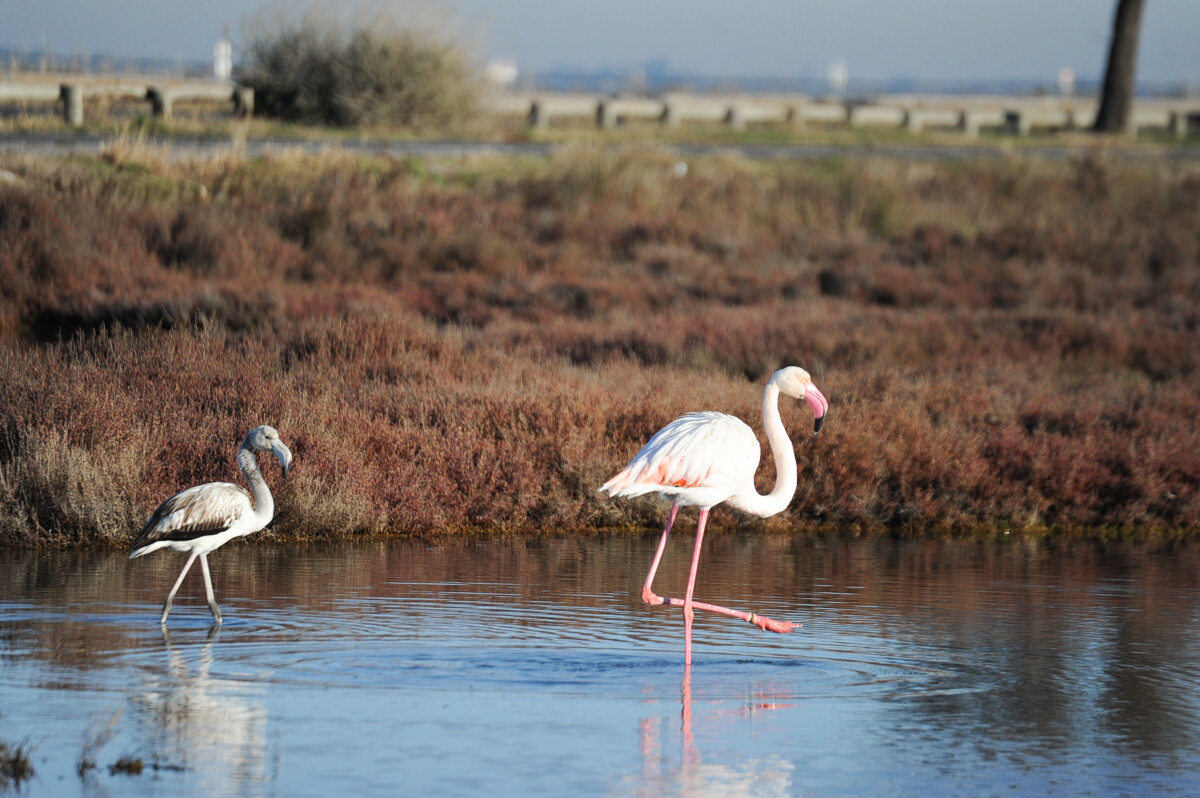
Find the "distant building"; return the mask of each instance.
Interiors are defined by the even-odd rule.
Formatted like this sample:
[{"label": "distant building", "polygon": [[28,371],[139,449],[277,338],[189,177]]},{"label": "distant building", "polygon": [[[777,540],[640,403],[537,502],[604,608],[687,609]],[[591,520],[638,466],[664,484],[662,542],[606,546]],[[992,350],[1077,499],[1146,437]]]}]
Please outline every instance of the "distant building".
[{"label": "distant building", "polygon": [[844,94],[848,86],[849,77],[848,66],[844,60],[839,59],[832,62],[829,66],[827,74],[827,78],[830,89],[836,94]]},{"label": "distant building", "polygon": [[226,82],[230,80],[232,73],[232,44],[227,38],[223,38],[214,45],[213,70],[213,76],[218,81]]},{"label": "distant building", "polygon": [[484,78],[491,85],[502,88],[510,88],[515,84],[519,76],[519,71],[515,60],[510,58],[499,58],[488,63],[484,69]]},{"label": "distant building", "polygon": [[1076,88],[1076,74],[1073,68],[1064,66],[1058,71],[1058,86],[1060,94],[1065,95],[1074,95]]}]

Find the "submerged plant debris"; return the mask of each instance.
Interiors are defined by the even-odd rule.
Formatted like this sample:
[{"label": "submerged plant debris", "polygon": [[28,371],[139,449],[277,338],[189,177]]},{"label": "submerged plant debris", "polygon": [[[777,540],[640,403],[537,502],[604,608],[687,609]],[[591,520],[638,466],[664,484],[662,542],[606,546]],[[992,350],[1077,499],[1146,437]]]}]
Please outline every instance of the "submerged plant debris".
[{"label": "submerged plant debris", "polygon": [[0,789],[6,789],[12,786],[19,787],[35,775],[35,771],[30,758],[32,750],[27,741],[19,744],[0,741]]}]

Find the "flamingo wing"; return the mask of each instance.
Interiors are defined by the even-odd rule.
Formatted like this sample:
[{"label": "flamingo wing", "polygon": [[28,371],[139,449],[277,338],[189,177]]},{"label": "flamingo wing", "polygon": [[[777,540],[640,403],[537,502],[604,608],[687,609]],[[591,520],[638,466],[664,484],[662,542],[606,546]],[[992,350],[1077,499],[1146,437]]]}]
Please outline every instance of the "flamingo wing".
[{"label": "flamingo wing", "polygon": [[753,483],[760,456],[759,443],[753,431],[738,418],[714,411],[687,414],[672,422],[655,434],[626,467],[600,488],[611,496],[635,496],[650,492],[685,498],[691,493],[703,493],[715,503]]},{"label": "flamingo wing", "polygon": [[139,549],[161,541],[186,541],[220,533],[227,530],[241,518],[252,511],[251,495],[244,488],[230,483],[216,482],[193,487],[180,492],[165,500],[155,511],[145,525],[131,548],[134,557]]}]

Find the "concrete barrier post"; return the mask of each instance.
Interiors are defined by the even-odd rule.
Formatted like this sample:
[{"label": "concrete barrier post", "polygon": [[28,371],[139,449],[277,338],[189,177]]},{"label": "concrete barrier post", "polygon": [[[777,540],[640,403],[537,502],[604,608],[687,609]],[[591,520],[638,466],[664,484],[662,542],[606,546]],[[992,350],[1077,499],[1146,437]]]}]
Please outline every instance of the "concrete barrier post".
[{"label": "concrete barrier post", "polygon": [[534,129],[543,130],[547,128],[549,120],[548,115],[543,107],[542,101],[538,100],[534,100],[531,104],[530,108],[526,121],[527,126]]},{"label": "concrete barrier post", "polygon": [[232,98],[235,116],[242,118],[247,118],[253,115],[254,105],[254,91],[252,88],[243,86],[236,86],[233,91]]},{"label": "concrete barrier post", "polygon": [[596,127],[603,129],[610,129],[616,126],[617,122],[617,115],[609,102],[602,101],[597,104],[596,113]]},{"label": "concrete barrier post", "polygon": [[663,109],[660,117],[660,121],[663,125],[672,128],[680,127],[680,115],[678,107],[672,101],[668,100],[663,102]]},{"label": "concrete barrier post", "polygon": [[853,127],[855,122],[854,104],[848,102],[843,102],[838,105],[841,117],[838,123],[848,127]]},{"label": "concrete barrier post", "polygon": [[978,138],[980,131],[980,120],[978,116],[970,111],[965,110],[961,112],[961,118],[959,127],[965,136],[972,139]]},{"label": "concrete barrier post", "polygon": [[1021,136],[1027,136],[1031,131],[1031,126],[1032,118],[1030,114],[1015,110],[1005,111],[1005,129],[1011,134]]},{"label": "concrete barrier post", "polygon": [[1172,111],[1169,116],[1168,129],[1169,134],[1175,138],[1181,140],[1186,138],[1188,133],[1188,115],[1186,111]]},{"label": "concrete barrier post", "polygon": [[170,119],[172,115],[172,111],[173,97],[171,91],[165,87],[149,87],[147,91],[147,98],[151,103],[153,115],[157,118],[166,119]]},{"label": "concrete barrier post", "polygon": [[64,120],[72,127],[79,127],[83,125],[84,119],[83,96],[83,87],[77,84],[61,84],[60,91],[60,97],[63,103],[64,111]]},{"label": "concrete barrier post", "polygon": [[731,105],[726,112],[724,119],[725,124],[731,129],[735,131],[744,131],[746,128],[746,121],[744,111],[736,105]]},{"label": "concrete barrier post", "polygon": [[793,130],[801,130],[806,127],[805,121],[798,105],[789,105],[786,109],[784,117],[785,126]]}]

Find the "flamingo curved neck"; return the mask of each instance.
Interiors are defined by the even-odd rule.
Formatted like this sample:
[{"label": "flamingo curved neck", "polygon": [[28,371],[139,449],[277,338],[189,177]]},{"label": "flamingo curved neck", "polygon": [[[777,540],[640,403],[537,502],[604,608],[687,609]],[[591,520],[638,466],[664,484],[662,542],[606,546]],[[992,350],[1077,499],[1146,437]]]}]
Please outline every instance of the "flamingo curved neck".
[{"label": "flamingo curved neck", "polygon": [[250,487],[253,500],[253,513],[260,529],[266,526],[272,518],[274,513],[274,504],[273,497],[257,465],[255,454],[253,450],[244,445],[239,450],[237,456],[237,462],[246,480]]},{"label": "flamingo curved neck", "polygon": [[792,443],[783,424],[778,408],[779,388],[773,383],[769,383],[764,391],[762,408],[765,432],[770,445],[777,471],[774,489],[767,495],[758,494],[752,484],[747,491],[735,495],[728,500],[729,504],[755,516],[766,517],[777,514],[787,508],[795,494],[798,476],[796,459]]}]

